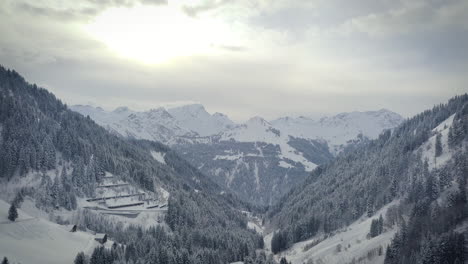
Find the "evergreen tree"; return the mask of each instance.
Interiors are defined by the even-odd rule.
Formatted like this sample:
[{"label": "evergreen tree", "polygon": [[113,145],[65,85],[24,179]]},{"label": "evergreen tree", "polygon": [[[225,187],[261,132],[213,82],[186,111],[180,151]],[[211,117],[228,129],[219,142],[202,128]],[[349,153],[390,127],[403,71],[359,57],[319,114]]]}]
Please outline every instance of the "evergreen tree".
[{"label": "evergreen tree", "polygon": [[436,180],[432,173],[427,177],[426,182],[426,196],[431,200],[435,200],[438,196],[438,186],[436,182]]},{"label": "evergreen tree", "polygon": [[21,191],[19,191],[15,196],[15,197],[12,202],[12,204],[14,204],[16,208],[20,208],[22,203],[23,203],[24,200],[23,195]]},{"label": "evergreen tree", "polygon": [[2,264],[9,264],[9,262],[7,258],[8,257],[4,257],[1,263]]},{"label": "evergreen tree", "polygon": [[86,258],[84,253],[83,252],[79,252],[74,261],[74,264],[86,264]]},{"label": "evergreen tree", "polygon": [[374,219],[373,219],[371,223],[369,235],[372,238],[378,236],[379,232],[379,228],[378,225],[379,221]]},{"label": "evergreen tree", "polygon": [[15,221],[18,217],[18,213],[15,205],[13,204],[12,203],[9,209],[8,215],[8,219],[11,221]]},{"label": "evergreen tree", "polygon": [[288,262],[286,258],[284,257],[282,257],[280,261],[280,264],[288,264]]},{"label": "evergreen tree", "polygon": [[382,215],[380,215],[378,222],[378,233],[379,235],[383,233],[383,225],[384,223]]},{"label": "evergreen tree", "polygon": [[374,213],[374,204],[372,198],[369,197],[367,200],[366,209],[368,218],[369,217],[371,217]]},{"label": "evergreen tree", "polygon": [[439,157],[442,153],[443,149],[442,148],[441,137],[443,136],[439,133],[438,132],[436,136],[435,147],[435,157]]}]

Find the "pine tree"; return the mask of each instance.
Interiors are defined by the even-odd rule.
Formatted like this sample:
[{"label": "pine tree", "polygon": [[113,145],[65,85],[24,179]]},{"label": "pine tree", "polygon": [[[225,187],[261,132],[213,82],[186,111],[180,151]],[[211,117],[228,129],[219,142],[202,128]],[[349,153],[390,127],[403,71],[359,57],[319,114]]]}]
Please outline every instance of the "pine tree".
[{"label": "pine tree", "polygon": [[21,191],[20,191],[15,195],[15,199],[14,197],[12,204],[14,204],[16,208],[20,208],[22,203],[23,203],[24,200],[23,195]]},{"label": "pine tree", "polygon": [[429,174],[429,175],[426,180],[426,196],[430,198],[431,200],[435,200],[438,196],[438,190],[436,180],[433,174]]},{"label": "pine tree", "polygon": [[396,178],[394,177],[392,177],[391,185],[390,190],[392,197],[396,197],[398,193],[398,183]]},{"label": "pine tree", "polygon": [[369,197],[367,200],[366,209],[368,218],[369,217],[371,217],[374,213],[374,204],[372,200],[373,199]]},{"label": "pine tree", "polygon": [[12,203],[9,209],[8,215],[8,219],[11,221],[15,221],[18,217],[18,213],[15,205],[13,204]]},{"label": "pine tree", "polygon": [[449,129],[448,136],[448,144],[450,148],[453,148],[455,144],[454,134],[453,127],[452,125]]},{"label": "pine tree", "polygon": [[381,214],[378,221],[378,233],[379,235],[383,233],[383,221],[384,223],[383,218]]},{"label": "pine tree", "polygon": [[378,236],[378,220],[372,220],[370,228],[370,231],[369,236],[372,238]]},{"label": "pine tree", "polygon": [[51,191],[50,194],[52,198],[53,206],[59,206],[59,202],[62,200],[60,196],[60,191],[61,189],[59,176],[57,174],[56,176],[51,187]]},{"label": "pine tree", "polygon": [[439,132],[436,136],[435,147],[435,157],[439,157],[442,153],[442,147],[441,138],[442,136]]},{"label": "pine tree", "polygon": [[85,264],[86,262],[86,258],[83,252],[79,252],[74,261],[74,264]]},{"label": "pine tree", "polygon": [[9,262],[7,258],[8,257],[4,257],[1,263],[2,264],[9,264]]},{"label": "pine tree", "polygon": [[284,257],[282,257],[280,261],[280,264],[288,264],[287,259]]}]

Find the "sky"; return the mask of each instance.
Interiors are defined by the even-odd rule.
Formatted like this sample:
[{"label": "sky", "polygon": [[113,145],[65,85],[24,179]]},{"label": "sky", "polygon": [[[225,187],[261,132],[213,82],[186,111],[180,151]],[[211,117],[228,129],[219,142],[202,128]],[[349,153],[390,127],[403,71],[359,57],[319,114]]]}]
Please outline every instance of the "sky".
[{"label": "sky", "polygon": [[16,70],[27,79],[51,91],[67,104],[90,104],[110,110],[124,105],[136,110],[193,103],[202,103],[209,112],[223,112],[234,120],[241,121],[258,115],[271,120],[281,116],[306,115],[316,117],[342,112],[376,110],[385,108],[409,117],[455,96],[468,91],[468,0],[188,0],[90,0],[74,1],[52,0],[1,0],[0,5],[0,64]]}]

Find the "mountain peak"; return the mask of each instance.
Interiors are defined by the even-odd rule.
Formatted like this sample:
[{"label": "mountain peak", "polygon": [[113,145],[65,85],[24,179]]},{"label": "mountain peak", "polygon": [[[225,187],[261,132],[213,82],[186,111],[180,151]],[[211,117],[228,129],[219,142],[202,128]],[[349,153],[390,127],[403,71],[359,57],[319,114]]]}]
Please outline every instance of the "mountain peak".
[{"label": "mountain peak", "polygon": [[234,124],[228,117],[220,113],[216,113],[212,115],[208,113],[203,105],[199,104],[191,104],[169,109],[168,112],[184,126],[188,129],[198,133],[201,136],[208,136],[216,134],[224,130],[229,127],[233,126]]},{"label": "mountain peak", "polygon": [[213,116],[218,117],[226,117],[228,116],[222,113],[216,112],[213,114]]},{"label": "mountain peak", "polygon": [[166,112],[166,109],[162,107],[157,107],[159,108],[153,108],[148,111],[150,112]]},{"label": "mountain peak", "polygon": [[195,113],[208,113],[205,108],[202,104],[190,104],[186,105],[175,107],[168,109],[169,112],[178,111],[182,111],[194,114]]},{"label": "mountain peak", "polygon": [[147,113],[148,117],[155,118],[173,119],[173,116],[164,108],[162,107],[158,107],[160,108],[150,109]]},{"label": "mountain peak", "polygon": [[119,107],[118,107],[114,110],[112,111],[115,113],[119,113],[130,112],[130,109],[126,106],[121,106]]},{"label": "mountain peak", "polygon": [[255,116],[251,118],[245,123],[248,125],[256,125],[267,126],[271,126],[271,124],[263,118],[259,116]]}]

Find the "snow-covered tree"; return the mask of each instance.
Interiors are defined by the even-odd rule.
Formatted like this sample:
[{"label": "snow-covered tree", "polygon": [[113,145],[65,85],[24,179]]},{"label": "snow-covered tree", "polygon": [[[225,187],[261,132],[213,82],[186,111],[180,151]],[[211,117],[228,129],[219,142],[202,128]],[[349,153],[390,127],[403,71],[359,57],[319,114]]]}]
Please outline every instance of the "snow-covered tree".
[{"label": "snow-covered tree", "polygon": [[439,157],[442,153],[442,144],[441,140],[442,136],[440,133],[437,133],[436,137],[435,146],[435,157]]},{"label": "snow-covered tree", "polygon": [[8,212],[8,219],[11,221],[15,221],[18,217],[18,213],[15,205],[13,204],[11,204],[11,205]]}]

